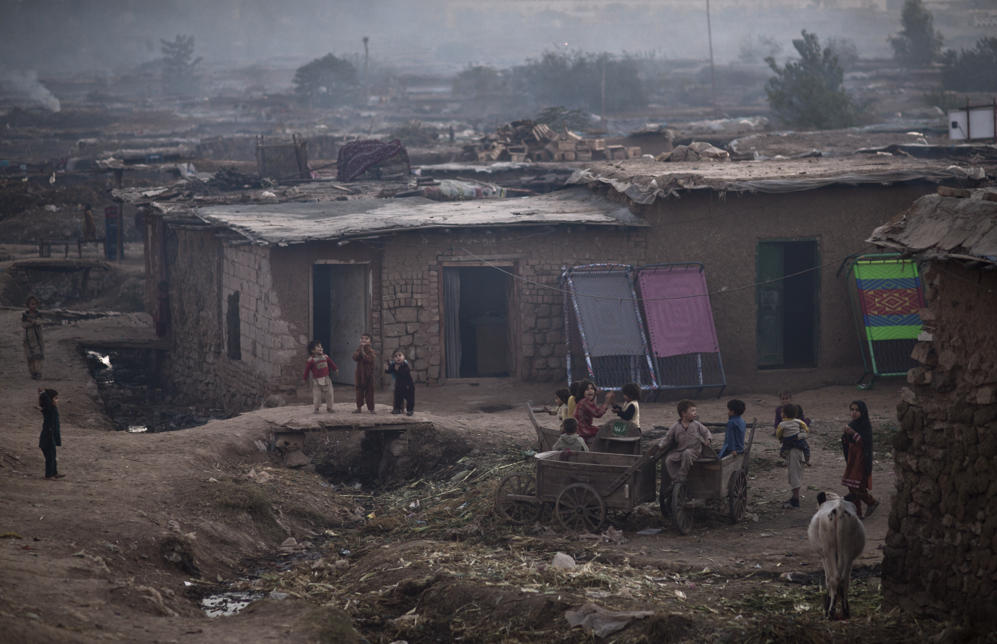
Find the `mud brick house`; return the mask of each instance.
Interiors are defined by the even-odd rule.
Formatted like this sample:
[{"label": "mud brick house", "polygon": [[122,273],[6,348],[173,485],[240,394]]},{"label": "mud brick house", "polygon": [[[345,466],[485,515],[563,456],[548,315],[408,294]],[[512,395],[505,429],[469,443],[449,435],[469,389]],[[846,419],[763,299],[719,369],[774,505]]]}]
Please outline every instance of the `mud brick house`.
[{"label": "mud brick house", "polygon": [[[338,381],[352,382],[351,352],[361,331],[369,331],[381,356],[400,348],[409,356],[417,381],[432,383],[454,378],[504,376],[537,381],[565,380],[564,297],[559,280],[564,267],[603,262],[637,265],[674,262],[703,262],[730,388],[800,386],[853,381],[862,373],[861,356],[844,284],[834,273],[847,256],[868,249],[864,234],[942,183],[964,183],[968,171],[947,162],[877,157],[738,163],[658,163],[647,160],[609,162],[576,171],[570,189],[519,199],[439,203],[418,198],[386,200],[327,194],[309,183],[267,196],[259,191],[211,198],[156,191],[116,191],[118,198],[146,209],[147,295],[151,309],[168,307],[171,324],[168,375],[180,392],[237,410],[258,406],[265,395],[298,387],[308,338],[319,338],[340,366]],[[169,295],[156,305],[159,283]]]},{"label": "mud brick house", "polygon": [[997,314],[997,191],[944,191],[951,196],[933,195],[922,197],[899,216],[872,232],[871,242],[917,259],[921,267],[926,309],[920,314],[926,328],[913,353],[920,365],[910,370],[897,414],[901,426],[894,439],[897,493],[890,518],[883,565],[883,598],[910,611],[967,620],[992,633],[997,623],[997,446],[997,333],[993,332]]}]

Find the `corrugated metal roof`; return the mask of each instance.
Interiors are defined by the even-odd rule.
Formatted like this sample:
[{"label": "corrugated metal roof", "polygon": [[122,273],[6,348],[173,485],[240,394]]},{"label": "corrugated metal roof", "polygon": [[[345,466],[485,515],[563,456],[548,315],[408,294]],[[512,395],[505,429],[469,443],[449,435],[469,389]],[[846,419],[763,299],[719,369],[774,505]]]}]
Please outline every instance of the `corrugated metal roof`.
[{"label": "corrugated metal roof", "polygon": [[736,162],[696,162],[666,163],[645,159],[600,163],[579,170],[567,182],[573,184],[605,183],[637,204],[649,204],[687,190],[712,190],[722,192],[749,192],[780,193],[812,190],[832,185],[892,184],[918,180],[936,182],[969,178],[981,179],[997,171],[992,163],[987,167],[967,163],[953,164],[949,161],[930,160],[888,156],[852,156],[845,158],[818,158]]},{"label": "corrugated metal roof", "polygon": [[976,190],[967,198],[948,197],[936,194],[923,197],[914,202],[911,208],[888,223],[875,229],[868,241],[882,247],[898,250],[905,254],[924,259],[951,259],[978,262],[997,268],[997,201],[991,200],[997,197],[997,191]]},{"label": "corrugated metal roof", "polygon": [[198,217],[208,222],[230,228],[259,243],[284,245],[316,240],[330,240],[381,235],[400,231],[455,228],[569,224],[639,227],[647,225],[623,206],[581,187],[538,196],[515,199],[488,199],[460,202],[436,202],[421,198],[378,200],[354,199],[345,201],[201,206],[193,210]]}]

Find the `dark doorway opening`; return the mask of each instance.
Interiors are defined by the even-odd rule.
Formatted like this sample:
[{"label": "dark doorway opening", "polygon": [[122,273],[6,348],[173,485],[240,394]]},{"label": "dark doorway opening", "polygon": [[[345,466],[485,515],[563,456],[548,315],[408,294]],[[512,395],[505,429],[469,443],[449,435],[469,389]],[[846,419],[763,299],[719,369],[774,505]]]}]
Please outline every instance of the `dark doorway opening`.
[{"label": "dark doorway opening", "polygon": [[816,239],[804,241],[767,241],[758,243],[757,270],[757,342],[758,366],[762,368],[787,368],[816,366],[817,360],[819,305],[819,259]]},{"label": "dark doorway opening", "polygon": [[494,268],[484,267],[444,268],[444,295],[446,374],[447,378],[505,377],[511,374],[513,367],[509,314],[512,294],[512,280],[510,275]]},{"label": "dark doorway opening", "polygon": [[312,285],[312,319],[313,337],[321,342],[326,352],[338,366],[339,371],[331,375],[334,382],[350,384],[354,382],[355,363],[351,359],[353,349],[358,345],[361,334],[370,332],[368,328],[370,301],[369,267],[365,264],[317,264],[313,266]]}]

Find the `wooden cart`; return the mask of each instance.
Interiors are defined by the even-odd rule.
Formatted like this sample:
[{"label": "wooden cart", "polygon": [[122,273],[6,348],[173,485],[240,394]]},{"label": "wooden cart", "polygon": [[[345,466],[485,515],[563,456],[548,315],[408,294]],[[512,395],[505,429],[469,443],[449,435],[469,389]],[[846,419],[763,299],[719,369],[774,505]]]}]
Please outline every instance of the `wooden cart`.
[{"label": "wooden cart", "polygon": [[[690,534],[693,524],[693,511],[711,501],[717,500],[726,502],[728,515],[732,522],[738,522],[743,518],[747,503],[747,480],[751,449],[757,422],[754,418],[747,427],[744,453],[738,455],[728,454],[723,459],[709,458],[698,459],[691,469],[685,482],[673,485],[665,467],[661,467],[661,477],[658,497],[660,508],[664,517],[671,516],[676,527],[682,534]],[[725,428],[725,423],[703,423],[709,428]]]},{"label": "wooden cart", "polygon": [[[605,523],[607,509],[630,511],[637,505],[654,500],[657,462],[664,455],[653,441],[641,455],[596,452],[546,451],[535,455],[536,477],[525,474],[512,474],[502,480],[496,492],[496,509],[500,516],[514,523],[523,524],[538,520],[544,503],[553,503],[553,514],[564,529],[599,531]],[[678,530],[684,535],[692,530],[693,510],[711,500],[722,499],[728,502],[728,516],[735,522],[742,518],[747,504],[747,476],[750,450],[755,430],[755,420],[748,427],[744,454],[728,456],[721,460],[714,458],[699,459],[694,465],[686,483],[673,486],[663,465],[658,498],[663,516],[672,518]],[[724,426],[716,423],[707,423],[708,427]]]}]

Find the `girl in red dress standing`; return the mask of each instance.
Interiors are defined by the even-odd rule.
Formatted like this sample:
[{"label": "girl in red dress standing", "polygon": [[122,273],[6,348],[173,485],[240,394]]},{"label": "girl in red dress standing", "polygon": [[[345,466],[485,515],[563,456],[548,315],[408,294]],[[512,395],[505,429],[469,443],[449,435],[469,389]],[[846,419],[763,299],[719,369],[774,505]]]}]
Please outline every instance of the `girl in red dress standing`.
[{"label": "girl in red dress standing", "polygon": [[614,397],[613,392],[607,393],[604,404],[600,406],[596,402],[596,388],[593,382],[585,380],[580,388],[584,394],[577,404],[574,416],[578,423],[577,433],[588,442],[597,434],[598,428],[593,425],[593,419],[602,417],[612,404]]},{"label": "girl in red dress standing", "polygon": [[867,407],[864,401],[851,401],[849,408],[852,419],[844,429],[842,437],[842,446],[846,461],[846,468],[841,482],[850,492],[845,498],[855,504],[858,516],[863,517],[862,502],[866,503],[867,507],[864,517],[869,518],[880,504],[869,492],[871,488],[871,473],[873,458],[872,439],[872,430]]}]

